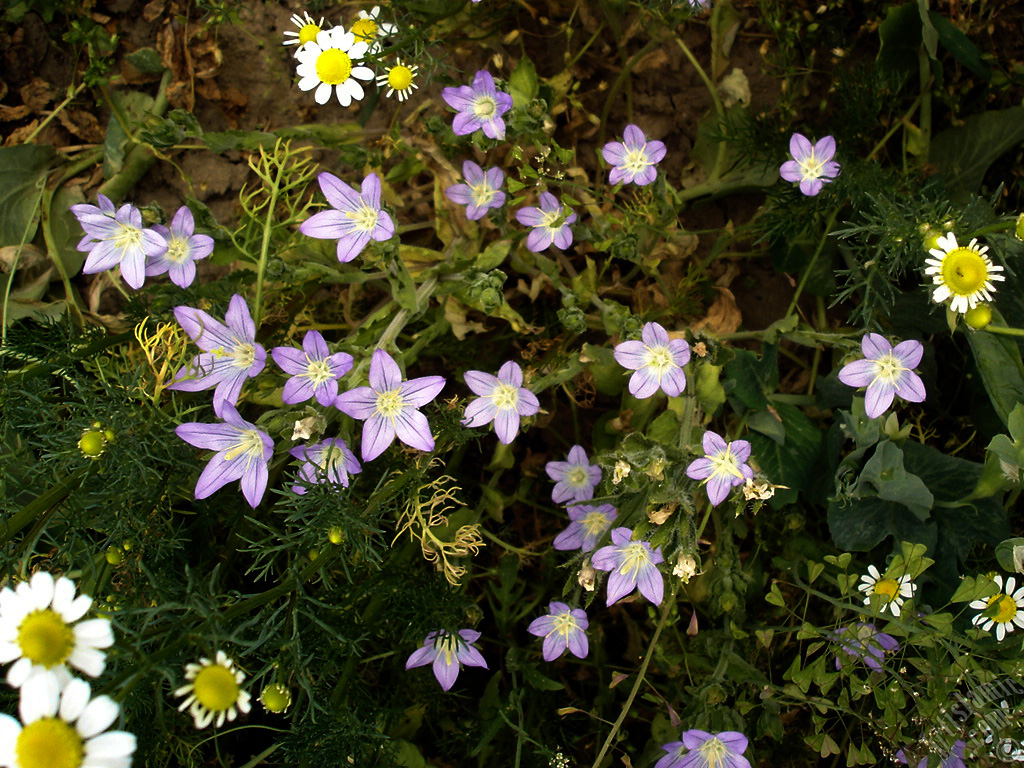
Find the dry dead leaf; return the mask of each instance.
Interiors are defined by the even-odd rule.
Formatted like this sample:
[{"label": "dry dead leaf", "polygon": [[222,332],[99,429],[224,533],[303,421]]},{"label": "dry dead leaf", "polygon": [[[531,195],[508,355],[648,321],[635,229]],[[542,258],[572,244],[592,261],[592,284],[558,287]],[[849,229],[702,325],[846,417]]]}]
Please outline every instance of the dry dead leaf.
[{"label": "dry dead leaf", "polygon": [[143,10],[142,17],[144,21],[148,23],[157,20],[164,11],[166,4],[166,0],[151,0],[151,2],[147,3]]},{"label": "dry dead leaf", "polygon": [[17,106],[0,106],[0,122],[14,121],[22,119],[28,116],[31,111],[29,107],[25,105]]},{"label": "dry dead leaf", "polygon": [[735,300],[733,293],[727,288],[717,286],[718,296],[708,311],[708,315],[692,325],[692,330],[697,331],[705,328],[717,335],[736,332],[742,322],[742,317]]},{"label": "dry dead leaf", "polygon": [[30,83],[21,88],[20,93],[24,104],[33,112],[39,112],[49,103],[53,100],[53,90],[49,83],[40,78],[33,78]]},{"label": "dry dead leaf", "polygon": [[105,138],[105,134],[96,117],[92,113],[79,109],[64,109],[57,114],[58,120],[71,134],[84,141],[91,143],[102,143]]}]

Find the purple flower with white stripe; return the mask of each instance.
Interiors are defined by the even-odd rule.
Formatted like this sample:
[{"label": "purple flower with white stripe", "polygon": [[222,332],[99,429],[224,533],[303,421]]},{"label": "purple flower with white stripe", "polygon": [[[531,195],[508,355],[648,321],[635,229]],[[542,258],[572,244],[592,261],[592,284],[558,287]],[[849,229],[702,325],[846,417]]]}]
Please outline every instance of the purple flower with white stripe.
[{"label": "purple flower with white stripe", "polygon": [[189,208],[182,206],[174,215],[169,229],[161,225],[155,225],[154,229],[164,238],[167,247],[164,253],[150,257],[146,265],[145,273],[148,277],[168,273],[171,281],[182,288],[187,288],[193,281],[196,275],[195,261],[205,258],[211,254],[214,248],[214,238],[204,234],[194,234],[194,218]]},{"label": "purple flower with white stripe", "polygon": [[535,394],[523,386],[523,373],[521,367],[512,360],[501,365],[497,376],[472,369],[465,373],[465,380],[470,389],[479,396],[467,405],[462,423],[470,427],[478,427],[493,422],[496,434],[503,444],[510,444],[519,430],[521,417],[531,416],[539,412],[539,402]]},{"label": "purple flower with white stripe", "polygon": [[714,734],[697,729],[691,729],[681,735],[682,740],[663,745],[662,748],[667,754],[655,764],[655,768],[751,768],[750,762],[741,755],[748,747],[748,738],[743,733],[727,731]]},{"label": "purple flower with white stripe", "polygon": [[516,212],[515,217],[521,225],[532,227],[526,241],[527,248],[534,252],[541,252],[553,244],[557,248],[563,250],[571,245],[573,236],[570,225],[577,220],[577,216],[570,208],[562,206],[550,192],[541,192],[540,197],[540,207],[523,207]]},{"label": "purple flower with white stripe", "polygon": [[298,474],[300,479],[304,481],[305,485],[300,484],[292,485],[292,491],[303,496],[307,491],[306,486],[321,484],[325,482],[345,487],[349,487],[349,476],[361,473],[361,465],[343,439],[335,438],[324,440],[314,444],[306,444],[292,448],[289,453],[302,462]]},{"label": "purple flower with white stripe", "polygon": [[462,665],[487,668],[486,662],[477,648],[471,645],[479,639],[480,633],[474,630],[464,629],[455,634],[442,630],[429,633],[424,640],[423,646],[410,655],[405,666],[406,670],[417,667],[432,664],[434,674],[444,691],[448,691],[455,683]]},{"label": "purple flower with white stripe", "polygon": [[923,381],[912,369],[920,364],[923,354],[923,345],[915,340],[905,340],[894,347],[880,334],[868,333],[863,337],[861,346],[865,358],[847,364],[840,370],[838,377],[843,383],[853,387],[866,387],[865,400],[865,410],[868,418],[875,418],[887,410],[897,395],[907,402],[923,402],[926,397]]},{"label": "purple flower with white stripe", "polygon": [[639,589],[640,593],[654,604],[661,604],[664,585],[662,575],[656,565],[664,561],[660,548],[652,549],[648,541],[632,539],[633,532],[624,526],[613,530],[611,534],[612,544],[601,548],[593,554],[592,563],[595,569],[610,572],[608,579],[606,604],[610,605],[629,594],[635,589]]},{"label": "purple flower with white stripe", "polygon": [[505,192],[501,190],[504,180],[504,172],[496,167],[484,170],[473,161],[467,160],[463,164],[463,177],[467,183],[452,185],[445,190],[446,196],[457,204],[467,206],[466,217],[471,220],[479,220],[492,208],[497,209],[504,205],[506,197]]},{"label": "purple flower with white stripe", "polygon": [[[937,768],[966,768],[966,764],[963,759],[963,752],[966,746],[966,741],[959,739],[954,742],[947,754],[944,758],[935,752],[934,755],[941,758]],[[903,750],[899,750],[895,756],[900,763],[906,765],[908,762]],[[927,768],[929,763],[929,756],[924,756],[918,763],[917,768]],[[1009,756],[1013,759],[1012,755]]]},{"label": "purple flower with white stripe", "polygon": [[589,624],[585,611],[581,609],[573,609],[567,604],[555,601],[548,605],[549,614],[533,620],[526,630],[531,634],[544,638],[542,648],[543,657],[545,661],[551,662],[562,656],[567,649],[579,659],[586,658],[590,649],[586,630]]},{"label": "purple flower with white stripe", "polygon": [[118,266],[125,281],[132,289],[140,289],[145,280],[147,259],[159,256],[167,250],[167,243],[159,233],[150,228],[143,228],[141,211],[129,203],[116,209],[111,201],[103,195],[98,195],[99,206],[79,203],[70,207],[86,234],[77,245],[77,250],[88,253],[82,270],[84,274],[95,274]]},{"label": "purple flower with white stripe", "polygon": [[223,422],[214,424],[194,422],[181,424],[175,428],[175,433],[186,442],[196,447],[215,451],[198,479],[194,494],[196,499],[204,499],[228,483],[239,479],[244,498],[254,508],[259,504],[264,494],[268,480],[268,463],[273,453],[273,443],[268,434],[241,418],[234,406],[229,403],[224,403],[221,415]]},{"label": "purple flower with white stripe", "polygon": [[706,490],[712,506],[716,506],[726,498],[733,487],[742,485],[748,480],[753,478],[753,472],[747,463],[751,452],[751,446],[748,441],[740,440],[727,443],[720,435],[709,430],[703,434],[702,445],[706,457],[696,459],[686,469],[687,476],[696,480],[706,480]]},{"label": "purple flower with white stripe", "polygon": [[568,507],[568,515],[571,521],[568,527],[554,538],[553,545],[554,549],[562,551],[570,551],[579,549],[585,552],[593,550],[599,540],[617,518],[617,509],[609,503],[596,506],[588,505],[576,505]]},{"label": "purple flower with white stripe", "polygon": [[394,237],[395,227],[390,215],[381,209],[381,181],[375,173],[368,174],[362,182],[361,191],[356,190],[330,173],[323,172],[317,178],[323,193],[332,207],[315,214],[300,225],[300,232],[308,236],[319,239],[337,239],[337,257],[340,262],[349,262],[359,255],[370,241],[385,241]]},{"label": "purple flower with white stripe", "polygon": [[629,379],[629,392],[639,399],[644,399],[653,395],[659,388],[668,396],[679,396],[683,391],[687,382],[683,368],[690,360],[690,347],[684,339],[670,339],[668,332],[657,322],[646,323],[642,330],[642,340],[623,341],[614,348],[614,359],[624,367],[636,371]]},{"label": "purple flower with white stripe", "polygon": [[355,388],[339,395],[335,401],[335,407],[352,417],[364,421],[360,453],[364,462],[371,461],[382,453],[393,441],[396,436],[404,443],[416,449],[429,452],[434,448],[434,441],[426,417],[417,410],[434,399],[445,385],[445,379],[440,376],[430,376],[403,381],[401,371],[392,357],[385,350],[377,349],[372,356],[369,374],[369,386]]},{"label": "purple flower with white stripe", "polygon": [[570,501],[585,501],[593,498],[595,488],[601,480],[602,474],[601,468],[595,464],[591,464],[584,449],[577,444],[570,449],[566,461],[550,461],[545,466],[545,470],[549,477],[556,482],[552,492],[552,500],[559,504]]},{"label": "purple flower with white stripe", "polygon": [[242,296],[234,294],[225,317],[226,325],[216,320],[203,310],[180,306],[175,308],[174,314],[181,327],[203,352],[178,371],[168,389],[194,392],[214,388],[213,404],[216,415],[222,418],[225,404],[236,405],[244,380],[260,373],[265,365],[266,353],[262,345],[255,342],[255,326],[246,303]]},{"label": "purple flower with white stripe", "polygon": [[629,124],[625,129],[623,142],[609,142],[602,149],[602,155],[605,161],[614,167],[610,171],[609,182],[614,185],[621,183],[633,183],[639,186],[648,185],[656,179],[657,173],[655,165],[665,157],[667,150],[664,143],[656,140],[648,142],[642,130],[634,124]]},{"label": "purple flower with white stripe", "polygon": [[319,404],[326,407],[332,405],[338,393],[338,379],[352,369],[353,357],[345,352],[331,353],[321,333],[314,329],[307,332],[303,338],[303,347],[301,351],[292,347],[276,347],[271,352],[274,361],[285,372],[291,374],[283,389],[282,398],[285,404],[303,403],[314,396]]},{"label": "purple flower with white stripe", "polygon": [[833,136],[826,136],[813,145],[806,137],[799,133],[794,133],[790,141],[790,153],[793,159],[783,163],[780,168],[780,175],[786,181],[799,184],[801,192],[806,196],[816,196],[824,184],[832,181],[840,173],[840,165],[832,160],[836,151],[836,144]]},{"label": "purple flower with white stripe", "polygon": [[505,123],[501,116],[513,106],[512,96],[497,90],[492,76],[486,71],[481,70],[476,73],[472,86],[447,87],[442,90],[442,96],[446,103],[458,112],[453,119],[453,130],[456,135],[467,135],[481,129],[486,137],[498,140],[505,138]]}]

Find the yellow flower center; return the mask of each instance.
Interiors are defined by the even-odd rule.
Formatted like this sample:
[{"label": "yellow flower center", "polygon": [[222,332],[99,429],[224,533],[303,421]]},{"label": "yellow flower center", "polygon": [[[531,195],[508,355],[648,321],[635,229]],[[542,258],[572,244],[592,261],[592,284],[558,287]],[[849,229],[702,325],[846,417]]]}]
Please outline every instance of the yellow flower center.
[{"label": "yellow flower center", "polygon": [[578,466],[570,470],[566,478],[570,486],[575,487],[580,487],[589,486],[589,474],[586,468]]},{"label": "yellow flower center", "polygon": [[310,379],[314,386],[319,386],[332,379],[333,377],[330,364],[327,360],[311,361],[306,370],[305,376]]},{"label": "yellow flower center", "polygon": [[397,91],[403,91],[411,86],[413,79],[413,73],[411,69],[403,65],[396,65],[389,70],[387,78],[388,85]]},{"label": "yellow flower center", "polygon": [[674,367],[675,363],[671,353],[667,346],[646,347],[645,366],[658,376],[661,377]]},{"label": "yellow flower center", "polygon": [[298,35],[298,42],[300,46],[304,45],[315,40],[321,29],[317,24],[309,23],[300,28]]},{"label": "yellow flower center", "polygon": [[896,597],[899,591],[899,584],[897,580],[889,578],[890,579],[882,579],[876,582],[873,586],[873,594],[884,596],[888,602],[892,602]]},{"label": "yellow flower center", "polygon": [[810,181],[816,180],[822,175],[824,162],[815,156],[812,149],[811,154],[805,159],[799,163],[804,179]]},{"label": "yellow flower center", "polygon": [[230,461],[242,454],[248,454],[251,459],[263,456],[263,441],[259,430],[241,430],[238,441],[233,448],[225,452],[225,460]]},{"label": "yellow flower center", "polygon": [[594,510],[590,512],[580,521],[581,525],[590,536],[598,536],[606,530],[610,523],[608,519],[602,512]]},{"label": "yellow flower center", "polygon": [[968,296],[983,288],[989,277],[989,270],[984,257],[975,250],[964,247],[959,247],[947,254],[942,263],[942,274],[943,282],[953,294],[958,295]]},{"label": "yellow flower center", "polygon": [[273,683],[263,689],[260,699],[266,709],[273,713],[282,713],[291,705],[291,695],[289,689],[281,683]]},{"label": "yellow flower center", "polygon": [[726,450],[719,454],[707,457],[714,467],[713,476],[729,475],[740,478],[744,477],[739,468],[739,464],[737,458],[732,452],[731,445],[727,445]]},{"label": "yellow flower center", "polygon": [[377,397],[376,406],[377,413],[389,419],[395,419],[403,408],[404,404],[400,389],[396,388],[382,393],[378,393]]},{"label": "yellow flower center", "polygon": [[29,659],[33,664],[43,666],[49,669],[64,663],[70,656],[74,646],[74,633],[59,614],[50,609],[40,609],[31,612],[23,619],[18,629],[17,641],[23,656]]},{"label": "yellow flower center", "polygon": [[492,391],[491,398],[495,407],[499,410],[515,410],[519,399],[519,392],[517,387],[507,384],[500,384]]},{"label": "yellow flower center", "polygon": [[713,737],[707,741],[697,750],[701,756],[706,762],[707,768],[720,768],[732,763],[728,749],[722,741],[717,737]]},{"label": "yellow flower center", "polygon": [[627,575],[638,572],[640,567],[646,564],[650,561],[650,554],[641,541],[635,541],[627,545],[623,550],[621,564],[619,571],[620,575]]},{"label": "yellow flower center", "polygon": [[475,116],[482,119],[490,118],[495,112],[497,108],[495,99],[489,96],[480,96],[475,100],[473,108]]},{"label": "yellow flower center", "polygon": [[15,745],[16,763],[22,768],[79,768],[82,764],[84,752],[82,740],[74,728],[59,718],[46,717],[37,720],[22,728]]},{"label": "yellow flower center", "polygon": [[370,18],[360,18],[354,22],[350,30],[355,37],[357,42],[371,42],[376,38],[378,31],[378,26],[374,20]]},{"label": "yellow flower center", "polygon": [[578,627],[576,620],[569,611],[554,616],[552,620],[552,633],[556,633],[566,638],[571,632],[575,631]]},{"label": "yellow flower center", "polygon": [[640,173],[650,164],[646,157],[645,152],[641,149],[629,149],[626,153],[622,166],[634,173]]},{"label": "yellow flower center", "polygon": [[232,356],[234,361],[233,365],[238,368],[247,369],[251,367],[254,363],[255,357],[255,346],[251,343],[240,343],[233,349]]},{"label": "yellow flower center", "polygon": [[350,57],[345,53],[337,49],[330,49],[323,51],[316,59],[316,74],[321,81],[330,85],[337,85],[344,82],[351,76],[352,64]]},{"label": "yellow flower center", "polygon": [[888,384],[895,384],[901,380],[904,372],[908,370],[891,351],[874,360],[875,370],[875,379]]},{"label": "yellow flower center", "polygon": [[995,622],[1000,623],[1008,623],[1012,621],[1017,613],[1018,607],[1015,601],[1010,595],[1004,594],[999,594],[989,599],[986,609],[990,609],[995,605],[997,610],[992,617]]},{"label": "yellow flower center", "polygon": [[165,258],[172,263],[179,264],[185,262],[188,258],[190,249],[189,249],[187,240],[183,238],[171,238],[168,242],[167,250],[165,254]]},{"label": "yellow flower center", "polygon": [[142,241],[142,230],[134,226],[130,225],[121,224],[113,239],[114,244],[117,249],[122,252],[132,248],[137,248],[141,247]]},{"label": "yellow flower center", "polygon": [[363,201],[361,207],[355,211],[347,211],[345,214],[348,219],[352,220],[355,228],[360,231],[371,232],[377,225],[380,212]]},{"label": "yellow flower center", "polygon": [[234,672],[222,665],[214,664],[201,669],[196,676],[194,683],[194,693],[199,704],[208,710],[215,712],[225,711],[235,705],[238,699],[239,689]]}]

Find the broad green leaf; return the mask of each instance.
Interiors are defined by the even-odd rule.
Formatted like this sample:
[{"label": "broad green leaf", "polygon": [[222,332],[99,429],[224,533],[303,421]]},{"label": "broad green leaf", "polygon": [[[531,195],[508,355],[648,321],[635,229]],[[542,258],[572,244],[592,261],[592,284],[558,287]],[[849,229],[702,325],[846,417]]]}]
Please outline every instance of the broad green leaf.
[{"label": "broad green leaf", "polygon": [[[109,118],[104,146],[104,178],[109,179],[121,170],[131,141],[115,112]],[[129,129],[134,130],[152,110],[154,98],[137,90],[116,95]]]},{"label": "broad green leaf", "polygon": [[775,392],[778,382],[777,347],[773,345],[763,345],[760,357],[746,350],[736,350],[734,359],[725,364],[723,383],[727,394],[736,398],[746,407],[752,409],[763,409],[767,404],[768,395]]},{"label": "broad green leaf", "polygon": [[1010,572],[1024,573],[1024,538],[1017,537],[1004,540],[996,547],[996,558],[1000,565],[1005,571]]},{"label": "broad green leaf", "polygon": [[[1011,337],[984,332],[968,333],[967,337],[986,391],[997,414],[1004,424],[1008,423],[1009,415],[1018,404],[1024,401],[1024,365],[1018,343]],[[993,309],[993,316],[1002,325],[998,312]],[[1024,109],[1020,116],[1024,124]]]},{"label": "broad green leaf", "polygon": [[537,97],[538,93],[538,78],[535,66],[527,56],[523,55],[508,79],[509,92],[513,99],[513,105],[518,108],[524,106]]},{"label": "broad green leaf", "polygon": [[0,147],[0,167],[3,173],[3,183],[0,189],[0,247],[21,245],[31,241],[35,237],[38,207],[47,171],[54,156],[54,150],[52,146],[29,144],[9,147]]},{"label": "broad green leaf", "polygon": [[876,59],[879,69],[891,75],[906,77],[918,71],[918,52],[922,38],[921,34],[922,22],[920,13],[915,3],[905,3],[901,5],[889,7],[884,20],[879,27],[880,48]]},{"label": "broad green leaf", "polygon": [[922,521],[927,520],[934,501],[933,495],[920,477],[910,473],[904,468],[903,451],[890,441],[883,441],[862,469],[856,492],[861,497],[869,496],[862,484],[867,483],[872,486],[878,498],[902,504],[909,509]]},{"label": "broad green leaf", "polygon": [[919,17],[921,21],[921,33],[923,43],[928,54],[931,59],[935,59],[937,55],[937,47],[939,35],[932,21],[931,15],[928,8],[929,0],[918,0],[917,3]]},{"label": "broad green leaf", "polygon": [[928,15],[931,24],[937,35],[938,40],[956,59],[973,72],[986,80],[990,80],[991,72],[989,66],[982,58],[981,53],[965,34],[956,27],[946,18],[932,10]]},{"label": "broad green leaf", "polygon": [[765,597],[766,601],[774,605],[781,607],[785,607],[785,601],[777,584],[776,583],[772,583],[769,593]]},{"label": "broad green leaf", "polygon": [[967,576],[962,578],[960,583],[954,594],[950,597],[949,602],[954,603],[969,602],[978,599],[996,594],[998,590],[992,579],[986,576],[982,576],[976,577]]},{"label": "broad green leaf", "polygon": [[752,447],[752,459],[773,484],[788,487],[777,489],[771,502],[774,509],[794,501],[799,491],[808,491],[816,481],[817,469],[823,460],[821,450],[823,434],[805,414],[794,406],[786,403],[775,403],[773,407],[781,420],[785,430],[785,442],[781,445],[774,440],[758,433],[751,433],[748,437]]},{"label": "broad green leaf", "polygon": [[[987,111],[967,118],[964,125],[947,129],[933,138],[929,160],[944,174],[947,188],[950,192],[965,195],[977,192],[990,165],[1006,152],[1015,147],[1024,139],[1024,107],[1016,106],[1008,109]],[[969,334],[969,339],[987,336],[983,333]]]},{"label": "broad green leaf", "polygon": [[53,197],[50,206],[51,230],[57,251],[52,257],[61,259],[66,273],[73,276],[81,269],[87,254],[77,250],[76,246],[84,234],[80,224],[70,209],[71,206],[86,201],[79,187],[62,186]]}]

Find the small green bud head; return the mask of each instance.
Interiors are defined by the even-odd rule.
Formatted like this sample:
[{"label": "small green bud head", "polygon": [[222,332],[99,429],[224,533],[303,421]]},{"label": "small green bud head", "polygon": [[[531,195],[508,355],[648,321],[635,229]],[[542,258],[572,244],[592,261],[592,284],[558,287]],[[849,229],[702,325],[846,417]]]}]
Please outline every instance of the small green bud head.
[{"label": "small green bud head", "polygon": [[979,304],[968,311],[965,315],[965,320],[968,326],[975,330],[979,330],[983,329],[990,324],[992,317],[992,310],[989,304]]},{"label": "small green bud head", "polygon": [[315,548],[311,548],[308,553],[308,557],[310,561],[315,561],[319,558],[320,554],[319,549]]},{"label": "small green bud head", "polygon": [[1016,222],[1015,231],[1015,235],[1018,240],[1024,240],[1024,213],[1021,213],[1018,217]]},{"label": "small green bud head", "polygon": [[338,526],[332,526],[328,533],[328,538],[331,544],[336,545],[340,545],[344,540],[344,535],[342,529]]},{"label": "small green bud head", "polygon": [[273,683],[264,687],[260,695],[259,700],[268,711],[277,714],[285,712],[289,707],[292,701],[291,695],[289,689],[283,683]]},{"label": "small green bud head", "polygon": [[98,458],[104,453],[105,449],[106,441],[102,432],[90,430],[83,433],[78,443],[79,448],[83,456],[87,458],[94,459]]},{"label": "small green bud head", "polygon": [[110,546],[106,552],[106,559],[109,564],[113,566],[120,565],[123,561],[123,555],[116,547]]}]

